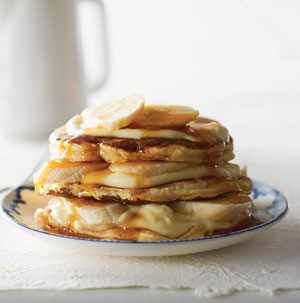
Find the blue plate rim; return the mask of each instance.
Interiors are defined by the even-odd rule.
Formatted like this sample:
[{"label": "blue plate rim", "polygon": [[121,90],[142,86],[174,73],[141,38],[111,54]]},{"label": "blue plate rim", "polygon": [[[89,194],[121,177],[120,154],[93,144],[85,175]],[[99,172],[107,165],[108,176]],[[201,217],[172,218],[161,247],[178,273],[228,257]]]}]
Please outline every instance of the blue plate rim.
[{"label": "blue plate rim", "polygon": [[18,221],[12,216],[8,212],[4,207],[5,198],[9,195],[16,191],[17,187],[11,190],[1,199],[1,206],[0,210],[5,219],[11,223],[17,225],[30,231],[39,233],[43,235],[56,237],[61,239],[65,239],[79,241],[107,244],[117,244],[121,245],[132,244],[144,244],[148,245],[157,244],[174,244],[192,242],[200,242],[208,241],[221,238],[227,238],[254,231],[268,226],[271,227],[274,223],[278,222],[284,218],[288,212],[289,208],[289,204],[285,196],[281,192],[269,185],[265,183],[259,181],[253,180],[253,184],[267,188],[275,192],[281,199],[285,204],[284,210],[278,215],[271,219],[267,221],[251,227],[241,230],[223,234],[218,235],[214,235],[201,238],[183,239],[172,240],[150,241],[140,241],[110,240],[97,239],[89,238],[75,237],[47,232],[42,230],[36,229]]}]

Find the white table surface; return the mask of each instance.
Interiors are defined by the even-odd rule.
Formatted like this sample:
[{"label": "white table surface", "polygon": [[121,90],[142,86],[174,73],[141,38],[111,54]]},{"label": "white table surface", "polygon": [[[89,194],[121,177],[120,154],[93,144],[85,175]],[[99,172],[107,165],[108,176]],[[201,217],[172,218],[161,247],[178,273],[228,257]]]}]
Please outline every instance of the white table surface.
[{"label": "white table surface", "polygon": [[[247,126],[246,115],[239,118],[229,111],[224,113],[224,124],[228,126],[235,139],[235,145],[238,161],[247,162],[249,172],[251,177],[273,185],[285,194],[291,203],[298,203],[295,200],[299,193],[299,188],[291,188],[291,185],[299,183],[300,169],[300,156],[299,130],[297,123],[300,106],[295,103],[293,110],[282,105],[273,110],[272,115],[265,115],[266,119],[263,119],[263,114],[255,114],[256,123]],[[40,302],[41,298],[45,302],[52,302],[56,300],[63,302],[94,302],[98,301],[111,302],[133,302],[137,301],[150,302],[181,302],[185,300],[189,302],[275,302],[300,302],[300,290],[278,292],[272,298],[257,292],[243,292],[224,297],[207,299],[196,297],[191,290],[166,290],[139,288],[130,288],[126,289],[110,289],[75,291],[10,291],[0,292],[0,302]],[[0,132],[1,147],[0,152],[0,187],[14,186],[20,183],[31,171],[41,154],[43,148],[47,142],[46,138],[35,139],[11,137]],[[245,133],[248,137],[252,135],[252,140],[245,138]],[[280,121],[274,117],[282,117]],[[289,178],[293,178],[293,182],[289,182]],[[6,228],[13,228],[9,224]],[[250,116],[252,112],[247,111]]]}]

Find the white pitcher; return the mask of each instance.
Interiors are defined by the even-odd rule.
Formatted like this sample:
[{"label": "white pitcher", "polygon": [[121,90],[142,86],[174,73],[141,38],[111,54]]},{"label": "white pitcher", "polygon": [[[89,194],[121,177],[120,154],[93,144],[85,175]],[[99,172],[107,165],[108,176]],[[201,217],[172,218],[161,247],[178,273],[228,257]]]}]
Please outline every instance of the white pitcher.
[{"label": "white pitcher", "polygon": [[[86,24],[80,21],[78,7],[84,1],[66,0],[0,0],[0,126],[2,131],[24,135],[45,135],[55,128],[61,125],[74,114],[80,112],[86,104],[88,94],[91,90],[99,88],[104,80],[106,73],[103,9],[102,4],[99,0],[84,0],[92,13],[88,23],[96,16],[99,20],[95,20],[99,33],[93,38],[96,57],[91,55],[91,50],[86,50],[81,45],[91,34],[81,35],[86,33],[87,28],[80,28]],[[83,58],[82,54],[90,54],[87,58]],[[95,26],[91,28],[91,32],[95,32]],[[85,7],[80,7],[81,11]]]}]

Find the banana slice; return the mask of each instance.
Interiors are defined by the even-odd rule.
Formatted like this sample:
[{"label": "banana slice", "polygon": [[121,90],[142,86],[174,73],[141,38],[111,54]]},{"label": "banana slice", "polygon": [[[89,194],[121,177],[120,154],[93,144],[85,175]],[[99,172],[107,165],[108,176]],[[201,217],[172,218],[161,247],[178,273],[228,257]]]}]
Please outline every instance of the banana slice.
[{"label": "banana slice", "polygon": [[208,176],[227,177],[231,179],[238,179],[240,172],[238,165],[232,164],[225,164],[216,167],[212,166],[199,165],[186,168],[179,171],[172,172],[156,175],[145,176],[143,175],[113,172],[109,170],[93,171],[85,173],[83,177],[80,181],[83,184],[94,184],[103,185],[111,187],[124,188],[148,188],[181,180],[198,179]]},{"label": "banana slice", "polygon": [[162,162],[158,161],[152,161],[150,162],[135,162],[115,163],[110,165],[109,170],[116,173],[135,174],[145,176],[155,176],[167,173],[177,172],[196,165],[193,163]]},{"label": "banana slice", "polygon": [[34,183],[37,185],[39,184],[60,183],[75,183],[81,180],[81,179],[85,173],[95,170],[101,170],[106,168],[108,164],[104,163],[95,163],[83,162],[85,163],[78,162],[74,162],[68,163],[70,162],[57,161],[53,160],[45,164],[40,170],[35,177]]},{"label": "banana slice", "polygon": [[243,203],[226,204],[222,204],[214,202],[207,201],[191,202],[183,202],[174,202],[168,205],[174,210],[172,211],[183,214],[192,216],[191,219],[196,221],[201,220],[227,221],[233,220],[239,216],[243,212],[251,209],[253,205],[252,201],[242,202]]},{"label": "banana slice", "polygon": [[132,95],[118,100],[112,101],[84,110],[81,115],[83,119],[83,123],[81,128],[103,128],[107,129],[114,130],[120,129],[125,127],[132,123],[141,113],[144,107],[144,98],[140,96],[136,95]]},{"label": "banana slice", "polygon": [[185,125],[196,118],[200,113],[196,110],[188,106],[168,105],[148,105],[144,107],[142,112],[134,121],[134,125],[141,126],[158,126],[162,127],[175,126],[181,126]]},{"label": "banana slice", "polygon": [[[114,226],[119,217],[126,211],[126,206],[122,204],[118,203],[103,203],[99,202],[95,203],[91,202],[92,203],[77,203],[77,200],[73,200],[71,203],[68,199],[61,197],[55,197],[50,200],[46,209],[50,210],[50,215],[52,220],[54,219],[60,226],[70,228],[74,231],[78,232],[92,228],[98,230],[102,230]],[[41,210],[39,208],[35,214],[35,218],[41,217]],[[37,221],[42,223],[42,219]]]}]

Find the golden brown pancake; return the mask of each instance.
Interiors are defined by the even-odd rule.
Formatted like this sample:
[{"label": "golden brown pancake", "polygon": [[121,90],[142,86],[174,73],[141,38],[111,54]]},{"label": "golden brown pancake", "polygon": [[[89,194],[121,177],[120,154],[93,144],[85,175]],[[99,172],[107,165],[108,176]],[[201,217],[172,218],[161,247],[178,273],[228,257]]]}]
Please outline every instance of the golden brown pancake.
[{"label": "golden brown pancake", "polygon": [[47,194],[68,197],[91,198],[101,201],[134,203],[147,202],[159,203],[163,202],[181,200],[193,200],[201,198],[211,198],[231,192],[238,192],[248,194],[251,192],[252,182],[248,177],[241,177],[236,180],[231,180],[226,178],[214,177],[207,177],[201,179],[189,180],[174,182],[155,187],[136,189],[125,189],[91,184],[65,183],[45,184],[36,186],[36,191],[40,194]]},{"label": "golden brown pancake", "polygon": [[[155,161],[192,162],[197,163],[210,164],[226,162],[234,158],[232,138],[228,134],[227,130],[219,124],[215,124],[221,129],[221,135],[214,129],[215,125],[210,129],[206,129],[199,131],[192,130],[188,126],[175,129],[191,136],[195,139],[194,141],[183,139],[149,138],[132,139],[128,138],[121,138],[99,137],[86,135],[72,136],[68,135],[64,126],[54,131],[50,137],[50,151],[52,159],[57,159],[76,162],[83,161],[103,161],[111,163],[133,161]],[[207,125],[214,121],[206,118],[198,118],[202,122],[198,125]],[[134,123],[130,128],[134,130]]]},{"label": "golden brown pancake", "polygon": [[157,204],[131,205],[120,203],[109,203],[95,202],[84,199],[68,199],[59,197],[51,199],[48,204],[44,209],[38,209],[35,214],[35,220],[40,227],[68,235],[99,238],[109,240],[154,241],[160,240],[193,238],[211,234],[217,230],[232,228],[249,217],[252,206],[251,199],[245,195],[237,194],[232,194],[212,199],[193,202],[172,202],[168,204]]}]

